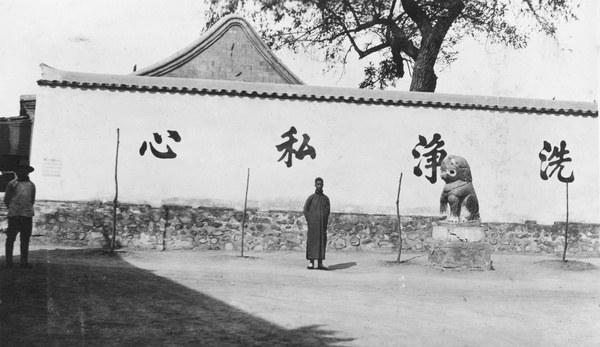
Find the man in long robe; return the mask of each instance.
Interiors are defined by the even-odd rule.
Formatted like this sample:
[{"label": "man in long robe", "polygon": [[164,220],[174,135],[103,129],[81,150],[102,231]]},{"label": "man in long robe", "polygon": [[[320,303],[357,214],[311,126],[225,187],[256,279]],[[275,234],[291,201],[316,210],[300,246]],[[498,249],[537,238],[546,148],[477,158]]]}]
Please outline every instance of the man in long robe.
[{"label": "man in long robe", "polygon": [[315,181],[316,190],[314,194],[310,195],[305,203],[303,212],[306,219],[308,227],[306,249],[306,259],[310,262],[307,269],[314,269],[314,260],[318,261],[317,269],[328,270],[323,264],[325,256],[327,241],[327,229],[328,219],[330,212],[330,203],[329,199],[323,192],[324,183],[322,178],[318,177]]},{"label": "man in long robe", "polygon": [[29,179],[29,173],[33,172],[34,168],[30,166],[28,160],[21,160],[18,167],[15,170],[16,178],[8,183],[3,201],[8,209],[8,227],[6,231],[7,236],[5,246],[5,250],[6,264],[8,268],[13,268],[13,254],[14,244],[18,233],[20,233],[20,246],[21,256],[20,258],[21,268],[32,268],[28,261],[29,242],[32,233],[34,210],[33,206],[35,202],[36,192],[35,184]]}]

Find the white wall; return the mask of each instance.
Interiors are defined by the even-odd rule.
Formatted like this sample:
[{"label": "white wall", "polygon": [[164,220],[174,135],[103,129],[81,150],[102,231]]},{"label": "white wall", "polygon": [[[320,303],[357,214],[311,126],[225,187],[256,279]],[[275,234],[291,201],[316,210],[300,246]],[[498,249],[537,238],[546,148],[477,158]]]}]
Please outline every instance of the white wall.
[{"label": "white wall", "polygon": [[[37,185],[39,199],[58,200],[113,200],[115,191],[114,174],[117,128],[120,128],[119,173],[119,201],[130,203],[208,205],[243,208],[247,169],[250,168],[249,206],[265,209],[301,209],[305,198],[314,191],[313,181],[316,176],[324,177],[326,194],[331,198],[333,211],[394,214],[399,175],[403,173],[400,205],[402,214],[436,215],[443,183],[438,177],[436,185],[412,173],[417,161],[410,155],[421,134],[430,140],[435,132],[441,135],[448,153],[465,157],[470,163],[483,222],[519,222],[536,219],[539,224],[565,220],[565,185],[553,177],[548,181],[541,180],[539,153],[545,140],[556,146],[564,139],[573,161],[565,167],[575,172],[575,181],[569,185],[570,221],[600,223],[598,128],[597,118],[591,118],[481,111],[279,100],[237,97],[107,91],[41,87],[38,97],[32,147],[32,164],[37,168],[31,177]],[[293,159],[292,168],[286,167],[275,147],[286,140],[280,136],[292,126],[297,129],[295,149],[299,148],[304,132],[311,137],[309,144],[316,149],[317,158]],[[162,151],[168,143],[177,155],[176,159],[157,159],[148,150],[143,157],[138,152],[143,141],[153,142],[153,132],[163,133],[163,145],[154,145]],[[167,137],[167,130],[177,130],[183,139],[178,144]],[[48,160],[57,160],[62,165],[60,171],[51,168]]]}]

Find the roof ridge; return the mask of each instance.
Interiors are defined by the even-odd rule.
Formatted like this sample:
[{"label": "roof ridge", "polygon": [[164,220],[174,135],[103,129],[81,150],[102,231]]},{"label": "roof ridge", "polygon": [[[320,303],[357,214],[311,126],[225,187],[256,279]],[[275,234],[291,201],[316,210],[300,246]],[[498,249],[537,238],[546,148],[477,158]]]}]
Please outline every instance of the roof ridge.
[{"label": "roof ridge", "polygon": [[247,20],[241,16],[233,14],[223,17],[197,39],[187,46],[168,57],[154,64],[130,74],[137,76],[149,76],[160,77],[174,70],[188,62],[199,55],[204,51],[209,48],[223,36],[231,27],[236,26],[242,29],[248,39],[254,46],[262,57],[280,74],[283,79],[292,84],[304,84],[271,50],[263,41]]}]

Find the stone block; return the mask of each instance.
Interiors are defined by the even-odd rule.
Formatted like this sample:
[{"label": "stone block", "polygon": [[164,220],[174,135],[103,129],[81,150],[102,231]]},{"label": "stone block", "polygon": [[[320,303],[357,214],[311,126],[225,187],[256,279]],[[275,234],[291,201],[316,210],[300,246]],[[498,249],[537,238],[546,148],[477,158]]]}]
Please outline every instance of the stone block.
[{"label": "stone block", "polygon": [[476,242],[481,241],[486,237],[482,226],[474,223],[441,223],[438,225],[433,225],[432,236],[433,240],[446,241],[459,241]]},{"label": "stone block", "polygon": [[334,241],[334,248],[337,249],[342,249],[346,248],[347,244],[347,242],[346,240],[342,238],[338,238],[338,239]]},{"label": "stone block", "polygon": [[492,270],[491,250],[488,244],[481,242],[454,242],[436,241],[431,246],[431,250],[429,256],[430,265],[453,269],[484,270]]}]

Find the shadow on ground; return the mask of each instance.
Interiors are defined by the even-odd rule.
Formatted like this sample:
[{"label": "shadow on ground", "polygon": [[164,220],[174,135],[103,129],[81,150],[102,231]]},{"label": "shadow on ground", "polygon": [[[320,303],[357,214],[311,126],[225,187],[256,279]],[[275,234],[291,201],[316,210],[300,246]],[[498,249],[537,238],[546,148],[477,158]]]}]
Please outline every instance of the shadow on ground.
[{"label": "shadow on ground", "polygon": [[314,325],[289,330],[245,312],[200,292],[195,291],[148,271],[133,267],[117,255],[109,255],[99,250],[41,250],[31,252],[30,258],[36,260],[33,270],[4,268],[4,257],[0,257],[0,339],[2,346],[20,346],[43,345],[53,346],[80,345],[156,346],[340,346],[353,339],[336,337],[336,333]]},{"label": "shadow on ground", "polygon": [[332,265],[328,267],[330,271],[340,270],[349,268],[357,265],[357,263],[355,262],[346,262],[348,263],[344,263]]}]

